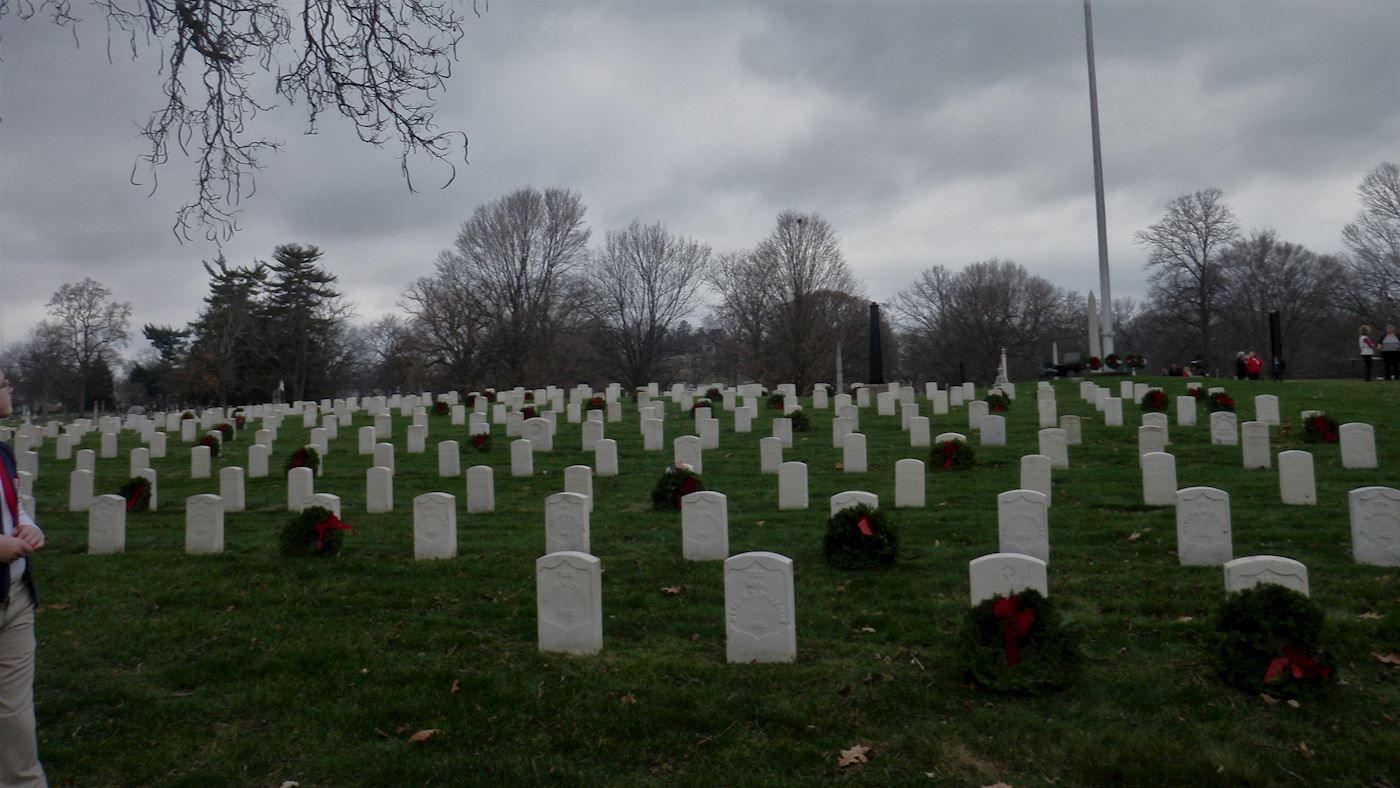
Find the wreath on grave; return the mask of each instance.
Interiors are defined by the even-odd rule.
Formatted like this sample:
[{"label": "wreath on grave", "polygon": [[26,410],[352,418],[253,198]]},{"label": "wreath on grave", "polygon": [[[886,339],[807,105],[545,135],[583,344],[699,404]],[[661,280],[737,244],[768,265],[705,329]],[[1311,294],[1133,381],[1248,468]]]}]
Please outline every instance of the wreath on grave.
[{"label": "wreath on grave", "polygon": [[798,408],[788,415],[791,422],[791,427],[794,432],[807,432],[810,428],[810,420],[802,410]]},{"label": "wreath on grave", "polygon": [[1210,394],[1207,403],[1208,408],[1210,412],[1234,412],[1235,408],[1235,400],[1223,391]]},{"label": "wreath on grave", "polygon": [[999,390],[993,390],[985,398],[990,413],[1003,413],[1008,411],[1010,406],[1011,400],[1006,394]]},{"label": "wreath on grave", "polygon": [[345,532],[356,533],[352,527],[341,521],[331,510],[318,506],[310,506],[295,516],[284,525],[279,535],[280,553],[285,556],[301,557],[306,556],[336,556],[342,549]]},{"label": "wreath on grave", "polygon": [[448,402],[442,400],[438,400],[433,405],[432,410],[432,414],[436,416],[446,416],[450,414],[450,406]]},{"label": "wreath on grave", "polygon": [[975,463],[975,451],[969,443],[963,440],[955,439],[949,439],[934,445],[932,453],[933,465],[948,470],[962,470],[972,467]]},{"label": "wreath on grave", "polygon": [[1104,362],[1108,368],[1116,370],[1121,368],[1122,360],[1116,353],[1110,353],[1104,360]]},{"label": "wreath on grave", "polygon": [[537,414],[535,409],[532,405],[528,405],[521,408],[519,412],[521,413],[523,419],[528,419],[535,418]]},{"label": "wreath on grave", "polygon": [[1336,443],[1339,439],[1339,424],[1337,420],[1329,416],[1324,412],[1316,412],[1304,420],[1302,438],[1307,443]]},{"label": "wreath on grave", "polygon": [[204,446],[208,447],[211,459],[219,456],[221,451],[221,445],[222,441],[214,435],[210,434],[206,434],[200,439],[196,445]]},{"label": "wreath on grave", "polygon": [[222,437],[222,440],[232,440],[234,436],[234,426],[226,422],[222,422],[214,426],[219,431]]},{"label": "wreath on grave", "polygon": [[303,467],[310,468],[314,473],[319,466],[320,459],[318,450],[311,446],[303,446],[292,452],[285,463],[284,470],[289,473],[293,468]]},{"label": "wreath on grave", "polygon": [[651,494],[653,509],[658,511],[677,510],[681,509],[681,498],[691,493],[704,490],[702,479],[690,466],[683,463],[678,463],[667,467],[656,483]]},{"label": "wreath on grave", "polygon": [[1197,386],[1193,388],[1188,388],[1188,394],[1199,400],[1207,397],[1207,392],[1202,386]]},{"label": "wreath on grave", "polygon": [[196,418],[196,414],[189,410],[184,410],[180,416],[181,420],[187,420]]},{"label": "wreath on grave", "polygon": [[1150,389],[1144,394],[1139,403],[1141,408],[1145,412],[1161,412],[1166,410],[1168,406],[1167,398],[1164,392],[1159,389]]},{"label": "wreath on grave", "polygon": [[1078,646],[1079,632],[1063,623],[1052,601],[1033,589],[1025,589],[1012,595],[987,599],[969,609],[958,645],[958,656],[966,677],[984,688],[1000,692],[1035,694],[1062,689],[1077,680],[1082,660]]},{"label": "wreath on grave", "polygon": [[495,389],[491,388],[487,388],[479,394],[489,402],[495,402],[497,399],[497,393]]},{"label": "wreath on grave", "polygon": [[768,397],[767,401],[767,405],[769,409],[783,410],[785,403],[785,398],[783,394],[779,393],[775,393]]},{"label": "wreath on grave", "polygon": [[1088,362],[1088,365],[1091,370],[1096,371],[1102,368],[1102,361],[1099,356],[1091,356]]},{"label": "wreath on grave", "polygon": [[132,477],[119,488],[118,492],[126,501],[125,507],[127,512],[149,512],[151,496],[150,481],[143,477]]},{"label": "wreath on grave", "polygon": [[854,569],[875,568],[894,564],[897,559],[899,542],[898,532],[888,520],[884,510],[871,508],[864,503],[838,511],[828,519],[823,544],[823,553],[828,564],[839,569]]},{"label": "wreath on grave", "polygon": [[241,429],[246,425],[246,414],[242,411],[236,411],[233,417],[236,428]]},{"label": "wreath on grave", "polygon": [[491,449],[492,441],[489,433],[478,433],[471,436],[470,441],[472,447],[480,453],[488,453]]},{"label": "wreath on grave", "polygon": [[707,390],[705,395],[707,399],[714,400],[722,399],[723,393],[718,387],[712,387]]},{"label": "wreath on grave", "polygon": [[587,402],[587,406],[584,410],[603,410],[606,406],[605,398],[603,396],[595,395],[590,398]]},{"label": "wreath on grave", "polygon": [[701,398],[694,401],[688,413],[688,414],[693,420],[696,414],[696,410],[703,407],[708,408],[712,408],[713,406],[712,400],[708,398]]},{"label": "wreath on grave", "polygon": [[1146,359],[1144,355],[1140,353],[1128,353],[1124,358],[1124,362],[1129,368],[1140,369],[1146,367]]},{"label": "wreath on grave", "polygon": [[1328,631],[1322,607],[1305,595],[1277,584],[1265,583],[1229,595],[1216,613],[1213,649],[1219,671],[1226,684],[1251,693],[1263,692],[1291,697],[1318,692],[1336,678],[1336,670],[1330,663],[1325,646]]}]

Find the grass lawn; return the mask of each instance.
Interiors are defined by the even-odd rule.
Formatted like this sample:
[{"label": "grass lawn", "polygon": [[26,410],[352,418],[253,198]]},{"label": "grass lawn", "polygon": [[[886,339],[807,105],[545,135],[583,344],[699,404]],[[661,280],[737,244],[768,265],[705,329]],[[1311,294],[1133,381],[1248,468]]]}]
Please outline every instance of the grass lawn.
[{"label": "grass lawn", "polygon": [[[39,587],[37,705],[41,755],[55,785],[378,785],[556,783],[803,784],[836,779],[868,784],[985,784],[1356,785],[1400,783],[1400,669],[1372,656],[1400,651],[1400,569],[1355,565],[1351,555],[1346,491],[1368,485],[1400,486],[1400,384],[1328,381],[1226,382],[1242,422],[1253,417],[1253,394],[1277,393],[1284,424],[1272,430],[1273,451],[1302,447],[1315,453],[1318,506],[1281,506],[1277,470],[1242,470],[1240,447],[1211,447],[1204,405],[1196,427],[1169,428],[1180,486],[1218,486],[1231,494],[1234,556],[1275,553],[1307,564],[1313,595],[1334,627],[1340,686],[1296,707],[1231,690],[1218,680],[1204,646],[1224,588],[1221,569],[1178,565],[1173,509],[1143,507],[1135,441],[1140,409],[1124,402],[1124,427],[1106,427],[1072,382],[1056,382],[1059,413],[1084,416],[1083,445],[1070,447],[1070,469],[1054,471],[1049,591],[1064,615],[1085,632],[1083,679],[1062,693],[1035,697],[1001,696],[970,686],[953,660],[954,641],[968,606],[968,561],[997,550],[996,493],[1019,487],[1019,457],[1037,451],[1034,385],[1023,383],[1007,417],[1008,446],[978,448],[978,467],[962,473],[928,472],[928,508],[890,511],[903,536],[899,563],[886,571],[845,572],[827,567],[820,552],[829,495],[848,489],[870,490],[893,507],[895,461],[928,453],[910,447],[896,417],[860,414],[869,445],[869,473],[845,474],[831,442],[831,412],[807,409],[813,424],[783,456],[809,463],[810,510],[778,512],[776,477],[759,474],[758,438],[768,435],[773,411],[761,410],[752,434],[734,434],[732,413],[721,413],[721,448],[704,453],[705,486],[729,496],[730,553],[766,549],[794,559],[798,660],[790,665],[727,665],[721,564],[683,561],[679,513],[651,512],[648,493],[691,421],[668,404],[665,452],[644,452],[634,404],[606,432],[618,442],[621,477],[595,478],[591,552],[603,560],[604,650],[592,658],[539,654],[536,643],[534,562],[544,547],[543,500],[563,488],[564,467],[593,462],[580,446],[580,426],[560,422],[554,453],[536,454],[534,478],[513,480],[502,426],[487,456],[468,447],[465,428],[431,416],[428,452],[404,453],[407,418],[395,417],[395,513],[364,515],[367,457],[357,454],[355,429],[341,428],[316,489],[341,495],[344,520],[358,529],[338,559],[287,559],[277,555],[277,531],[287,519],[282,462],[308,436],[299,419],[285,419],[270,464],[274,477],[247,482],[248,512],[226,514],[224,555],[185,556],[183,500],[218,490],[218,466],[244,465],[254,423],[226,446],[210,480],[188,480],[189,448],[172,433],[168,458],[158,460],[160,511],[128,516],[125,555],[86,556],[87,515],[66,512],[68,463],[54,460],[54,440],[45,441],[35,495],[48,544],[35,561]],[[1380,470],[1343,470],[1338,446],[1301,442],[1298,412],[1314,409],[1375,425]],[[413,561],[411,499],[432,490],[458,496],[458,558]],[[497,512],[466,515],[464,478],[437,478],[436,442],[460,440],[464,465],[495,466]],[[124,432],[119,459],[98,460],[95,493],[114,492],[124,480],[135,433]],[[932,432],[968,431],[965,407],[932,419]],[[838,768],[838,753],[858,743],[872,747],[868,765]],[[1144,378],[1174,396],[1186,390],[1181,379]],[[441,731],[423,743],[409,737],[426,728]]]}]

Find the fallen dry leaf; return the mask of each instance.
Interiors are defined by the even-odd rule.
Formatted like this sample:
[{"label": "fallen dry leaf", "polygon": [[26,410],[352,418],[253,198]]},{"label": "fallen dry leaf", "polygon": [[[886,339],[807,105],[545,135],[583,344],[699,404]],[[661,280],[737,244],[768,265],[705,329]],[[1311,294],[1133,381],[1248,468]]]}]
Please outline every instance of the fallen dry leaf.
[{"label": "fallen dry leaf", "polygon": [[861,627],[859,631],[863,633],[876,633],[877,629],[867,626],[863,626],[865,627]]},{"label": "fallen dry leaf", "polygon": [[1361,620],[1379,620],[1385,617],[1381,614],[1369,611],[1362,613],[1357,617]]},{"label": "fallen dry leaf", "polygon": [[1292,708],[1296,709],[1300,708],[1300,702],[1295,699],[1290,699],[1287,701],[1287,705]]},{"label": "fallen dry leaf", "polygon": [[867,754],[871,752],[871,748],[860,744],[856,744],[851,748],[846,750],[842,750],[838,759],[838,768],[846,768],[855,765],[868,763]]},{"label": "fallen dry leaf", "polygon": [[461,688],[460,681],[459,679],[453,679],[450,689],[450,693],[455,694],[459,692]]},{"label": "fallen dry leaf", "polygon": [[1311,750],[1305,742],[1300,742],[1298,746],[1298,751],[1306,757],[1312,758],[1316,753]]},{"label": "fallen dry leaf", "polygon": [[624,705],[636,705],[636,699],[634,695],[630,693],[628,693],[621,697],[621,703]]},{"label": "fallen dry leaf", "polygon": [[683,589],[683,586],[668,586],[661,588],[662,593],[668,595],[677,595],[681,593]]},{"label": "fallen dry leaf", "polygon": [[407,743],[419,743],[427,741],[442,733],[442,729],[424,729],[418,731],[408,738]]},{"label": "fallen dry leaf", "polygon": [[1372,656],[1379,661],[1385,664],[1400,666],[1400,652],[1392,652],[1388,654],[1372,653]]},{"label": "fallen dry leaf", "polygon": [[1275,698],[1270,695],[1266,693],[1261,693],[1260,696],[1263,701],[1268,705],[1272,706],[1277,704],[1279,702],[1277,698]]},{"label": "fallen dry leaf", "polygon": [[755,523],[758,526],[762,526],[766,524],[766,520],[760,520]]},{"label": "fallen dry leaf", "polygon": [[51,603],[41,606],[41,609],[46,610],[58,610],[71,608],[71,604],[67,603]]},{"label": "fallen dry leaf", "polygon": [[844,470],[844,464],[842,463],[835,463],[833,467],[837,470]]},{"label": "fallen dry leaf", "polygon": [[1138,541],[1142,536],[1141,532],[1135,531],[1125,537],[1124,541],[1130,543]]},{"label": "fallen dry leaf", "polygon": [[1195,617],[1188,615],[1183,615],[1176,619],[1178,623],[1189,623],[1193,621]]}]

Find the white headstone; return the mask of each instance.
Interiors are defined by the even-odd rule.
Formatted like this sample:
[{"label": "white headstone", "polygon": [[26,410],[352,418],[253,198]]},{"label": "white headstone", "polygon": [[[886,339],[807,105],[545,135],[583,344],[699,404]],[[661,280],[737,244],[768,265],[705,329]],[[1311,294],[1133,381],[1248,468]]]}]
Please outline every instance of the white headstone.
[{"label": "white headstone", "polygon": [[1241,424],[1241,439],[1243,467],[1247,469],[1271,467],[1272,455],[1269,439],[1269,425],[1259,421],[1249,421]]},{"label": "white headstone", "polygon": [[876,494],[865,491],[852,491],[839,492],[829,498],[830,515],[834,515],[843,509],[850,508],[863,504],[873,509],[879,509],[879,499]]},{"label": "white headstone", "polygon": [[362,455],[372,455],[376,442],[376,429],[372,426],[363,426],[357,431],[358,453]]},{"label": "white headstone", "polygon": [[924,462],[918,459],[907,458],[895,461],[895,508],[923,508],[926,504],[926,479]]},{"label": "white headstone", "polygon": [[137,475],[139,471],[150,466],[151,453],[146,447],[135,447],[129,453],[129,466],[128,477],[133,477]]},{"label": "white headstone", "polygon": [[617,444],[615,440],[605,438],[598,441],[594,446],[595,464],[595,474],[600,477],[616,477],[619,473],[618,453]]},{"label": "white headstone", "polygon": [[1212,445],[1226,445],[1231,446],[1238,445],[1239,441],[1236,413],[1225,411],[1218,411],[1210,414],[1210,436]]},{"label": "white headstone", "polygon": [[438,476],[445,478],[454,478],[461,475],[461,463],[460,446],[457,441],[448,440],[439,442],[438,447]]},{"label": "white headstone", "polygon": [[1269,555],[1256,555],[1234,559],[1224,564],[1224,575],[1225,589],[1227,593],[1245,590],[1261,584],[1271,584],[1280,585],[1305,595],[1309,595],[1309,587],[1306,567],[1300,562],[1284,557]]},{"label": "white headstone", "polygon": [[968,429],[975,430],[979,429],[981,420],[989,414],[988,403],[983,400],[975,400],[967,402],[967,413]]},{"label": "white headstone", "polygon": [[581,655],[597,654],[602,648],[602,615],[601,592],[602,567],[599,558],[577,551],[560,551],[542,556],[536,560],[537,618],[538,647],[540,651]]},{"label": "white headstone", "polygon": [[1373,469],[1378,467],[1374,433],[1372,424],[1356,422],[1339,425],[1339,430],[1342,467],[1350,469]]},{"label": "white headstone", "polygon": [[1046,497],[1041,493],[1031,490],[1018,489],[1004,492],[997,496],[999,552],[1030,555],[1048,563],[1050,548]]},{"label": "white headstone", "polygon": [[378,467],[384,467],[394,470],[396,469],[395,456],[395,447],[393,443],[382,442],[375,445],[372,455],[373,466]]},{"label": "white headstone", "polygon": [[1233,558],[1229,494],[1216,488],[1198,486],[1181,489],[1177,492],[1176,515],[1179,562],[1183,565],[1221,565]]},{"label": "white headstone", "polygon": [[439,492],[431,492],[416,496],[413,503],[414,560],[452,558],[457,555],[457,536],[455,498],[450,494]]},{"label": "white headstone", "polygon": [[951,392],[944,390],[934,391],[930,398],[933,415],[947,415],[949,408],[949,400]]},{"label": "white headstone", "polygon": [[787,461],[780,464],[778,481],[779,495],[779,510],[796,510],[807,509],[809,505],[807,465],[803,462]]},{"label": "white headstone", "polygon": [[545,552],[550,553],[570,550],[588,553],[590,542],[590,529],[587,496],[572,492],[562,492],[549,496],[545,501]]},{"label": "white headstone", "polygon": [[590,513],[594,510],[593,489],[593,470],[591,466],[585,465],[573,465],[565,468],[564,479],[565,484],[564,488],[566,492],[571,492],[583,495],[587,498],[588,509]]},{"label": "white headstone", "polygon": [[[110,494],[98,496],[92,500],[88,509],[89,515],[88,554],[104,554],[123,553],[125,541],[126,499],[119,495]],[[81,470],[74,473],[86,473]]]},{"label": "white headstone", "polygon": [[752,423],[755,413],[753,409],[747,406],[735,408],[735,433],[750,433],[752,430]]},{"label": "white headstone", "polygon": [[1055,428],[1038,430],[1038,453],[1050,457],[1053,468],[1069,468],[1066,430]]},{"label": "white headstone", "polygon": [[680,436],[673,441],[673,462],[690,466],[696,474],[703,474],[701,442],[697,436]]},{"label": "white headstone", "polygon": [[1317,501],[1313,456],[1310,452],[1299,450],[1289,450],[1278,453],[1280,494],[1282,503],[1290,505],[1316,505]]},{"label": "white headstone", "polygon": [[1151,452],[1140,456],[1140,465],[1142,476],[1143,503],[1147,506],[1175,506],[1177,499],[1177,481],[1175,455],[1163,452]]},{"label": "white headstone", "polygon": [[1066,415],[1059,418],[1059,426],[1065,433],[1067,446],[1082,445],[1082,422],[1081,417],[1074,415]]},{"label": "white headstone", "polygon": [[533,452],[530,441],[526,439],[516,439],[510,443],[511,473],[513,477],[520,478],[533,476]]},{"label": "white headstone", "polygon": [[1114,398],[1110,397],[1105,400],[1103,410],[1105,426],[1123,426],[1122,404],[1123,400],[1119,398]]},{"label": "white headstone", "polygon": [[389,440],[392,436],[392,415],[387,412],[380,412],[374,416],[374,430],[375,440],[380,442]]},{"label": "white headstone", "polygon": [[487,512],[496,511],[496,471],[490,465],[474,465],[466,470],[466,514],[481,514]]},{"label": "white headstone", "polygon": [[186,554],[220,554],[224,548],[224,520],[223,502],[219,496],[210,494],[199,494],[186,499]]},{"label": "white headstone", "polygon": [[772,424],[772,435],[782,440],[784,448],[791,448],[793,444],[791,419],[787,417],[778,417],[773,419]]},{"label": "white headstone", "polygon": [[1255,420],[1271,425],[1280,425],[1280,413],[1278,396],[1269,394],[1263,394],[1255,396]]},{"label": "white headstone", "polygon": [[410,454],[421,454],[426,452],[427,427],[424,425],[413,424],[408,427],[407,433],[406,452]]},{"label": "white headstone", "polygon": [[553,452],[553,432],[550,421],[542,416],[524,420],[520,432],[521,437],[529,442],[533,452]]},{"label": "white headstone", "polygon": [[167,437],[165,433],[161,432],[156,432],[151,435],[149,443],[150,451],[150,456],[155,459],[164,459],[167,455]]},{"label": "white headstone", "polygon": [[196,445],[191,450],[191,466],[190,479],[200,479],[209,478],[211,474],[210,468],[211,462],[211,451],[209,447],[201,445]]},{"label": "white headstone", "polygon": [[604,438],[604,423],[600,421],[585,421],[581,427],[581,450],[587,452],[594,451],[598,442]]},{"label": "white headstone", "polygon": [[249,446],[248,453],[248,478],[263,478],[268,476],[269,446],[262,444],[254,444]]},{"label": "white headstone", "polygon": [[847,417],[839,416],[832,420],[832,440],[833,448],[843,448],[845,437],[855,431],[854,423]]},{"label": "white headstone", "polygon": [[1175,397],[1176,406],[1177,424],[1180,426],[1194,426],[1197,422],[1197,398],[1189,395]]},{"label": "white headstone", "polygon": [[366,470],[366,513],[385,513],[393,511],[393,486],[394,470],[383,467],[372,467]]},{"label": "white headstone", "polygon": [[1355,561],[1360,564],[1400,567],[1400,490],[1390,487],[1370,486],[1351,490],[1348,495],[1349,510],[1353,555]]},{"label": "white headstone", "polygon": [[1043,454],[1031,454],[1022,456],[1020,462],[1020,489],[1036,491],[1044,495],[1047,507],[1052,506],[1052,473],[1053,461],[1050,456]]},{"label": "white headstone", "polygon": [[1141,426],[1138,430],[1138,452],[1140,456],[1150,453],[1163,453],[1166,449],[1167,437],[1165,429],[1159,426]]},{"label": "white headstone", "polygon": [[294,467],[287,472],[287,510],[293,512],[300,512],[305,508],[307,499],[314,494],[314,473],[309,467]]},{"label": "white headstone", "polygon": [[75,470],[70,473],[70,484],[68,504],[68,511],[73,512],[87,511],[94,502],[93,495],[93,481],[94,475],[91,471],[81,470]]},{"label": "white headstone", "polygon": [[777,437],[766,437],[759,440],[760,453],[760,473],[765,474],[777,474],[782,461],[782,452],[783,448],[781,439]]},{"label": "white headstone", "polygon": [[1039,420],[1039,426],[1042,428],[1049,428],[1056,427],[1058,418],[1057,409],[1057,404],[1053,397],[1047,398],[1037,398],[1037,408]]},{"label": "white headstone", "polygon": [[771,662],[793,662],[796,658],[795,598],[793,580],[793,565],[790,558],[772,552],[746,552],[728,558],[724,563],[727,659],[729,663]]},{"label": "white headstone", "polygon": [[1026,589],[1033,589],[1048,597],[1047,572],[1047,563],[1038,558],[1020,553],[994,553],[974,559],[969,563],[970,603],[973,607],[985,600],[1012,595]]},{"label": "white headstone", "polygon": [[225,512],[244,512],[246,507],[244,469],[234,466],[222,468],[219,473],[220,487],[220,496],[223,501]]},{"label": "white headstone", "polygon": [[705,561],[724,560],[728,555],[727,497],[721,493],[709,491],[697,491],[681,498],[682,514],[683,558],[692,561]]},{"label": "white headstone", "polygon": [[981,444],[985,446],[1006,446],[1006,433],[1005,418],[997,413],[983,417],[980,421]]},{"label": "white headstone", "polygon": [[867,472],[866,436],[861,433],[850,433],[843,439],[843,468],[845,473],[862,473]]},{"label": "white headstone", "polygon": [[920,416],[911,416],[909,423],[909,435],[910,447],[917,448],[930,446],[930,423],[928,417]]},{"label": "white headstone", "polygon": [[645,451],[657,451],[662,450],[664,443],[664,422],[659,419],[643,419],[642,428]]}]

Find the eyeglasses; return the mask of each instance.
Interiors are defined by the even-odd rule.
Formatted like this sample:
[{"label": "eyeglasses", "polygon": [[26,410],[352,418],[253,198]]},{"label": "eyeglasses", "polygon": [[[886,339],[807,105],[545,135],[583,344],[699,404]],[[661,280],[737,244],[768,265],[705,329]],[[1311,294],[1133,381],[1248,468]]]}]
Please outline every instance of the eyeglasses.
[{"label": "eyeglasses", "polygon": [[0,391],[9,390],[13,389],[13,384],[7,381],[8,382],[0,383]]}]

